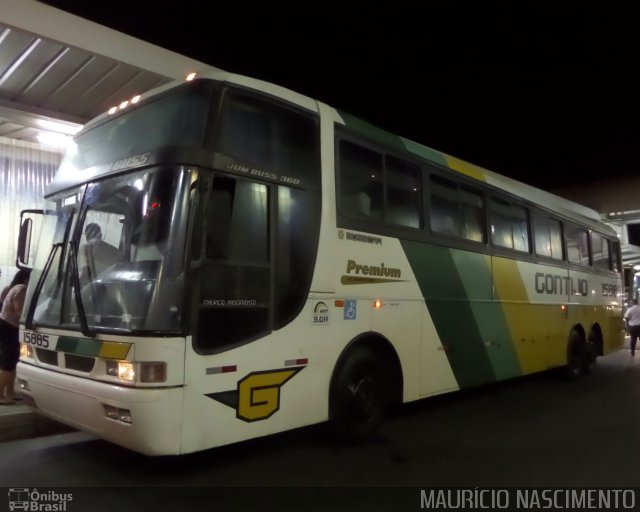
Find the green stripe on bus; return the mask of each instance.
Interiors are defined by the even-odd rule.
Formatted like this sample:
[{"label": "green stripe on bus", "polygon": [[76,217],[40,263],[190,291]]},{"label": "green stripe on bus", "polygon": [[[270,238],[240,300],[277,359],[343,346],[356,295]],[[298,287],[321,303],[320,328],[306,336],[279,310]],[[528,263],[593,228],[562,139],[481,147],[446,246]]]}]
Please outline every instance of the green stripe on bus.
[{"label": "green stripe on bus", "polygon": [[390,133],[366,122],[347,113],[339,111],[340,116],[341,116],[348,128],[367,138],[390,148],[400,151],[405,151],[405,146],[399,136]]},{"label": "green stripe on bus", "polygon": [[402,141],[407,151],[411,152],[419,157],[424,158],[433,162],[444,166],[448,166],[448,162],[443,154],[437,151],[407,139],[401,138],[401,142]]},{"label": "green stripe on bus", "polygon": [[88,356],[96,356],[99,354],[102,342],[97,340],[83,339],[68,337],[60,337],[56,346],[56,351]]},{"label": "green stripe on bus", "polygon": [[477,326],[495,375],[497,379],[504,379],[520,375],[522,372],[517,353],[511,339],[512,338],[501,303],[493,300],[493,282],[491,268],[491,256],[478,254],[460,250],[451,250],[452,256],[466,292]]},{"label": "green stripe on bus", "polygon": [[450,166],[446,156],[440,152],[418,143],[383,130],[363,120],[341,111],[338,112],[349,129],[371,140],[393,149],[399,150],[403,152],[409,152],[421,158],[423,158],[443,166]]},{"label": "green stripe on bus", "polygon": [[[450,250],[447,248],[409,241],[401,242],[420,288],[440,339],[445,348],[448,359],[455,377],[461,388],[473,386],[496,380],[492,364],[486,350],[479,326],[468,298],[467,291]],[[471,288],[474,282],[470,281],[466,284]]]}]

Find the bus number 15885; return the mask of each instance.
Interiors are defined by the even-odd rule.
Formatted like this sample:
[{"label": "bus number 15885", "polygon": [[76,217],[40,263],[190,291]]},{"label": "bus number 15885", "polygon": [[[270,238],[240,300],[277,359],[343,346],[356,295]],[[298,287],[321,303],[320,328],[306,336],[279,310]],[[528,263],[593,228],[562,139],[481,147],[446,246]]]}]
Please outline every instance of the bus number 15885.
[{"label": "bus number 15885", "polygon": [[37,333],[29,331],[24,331],[24,342],[30,344],[40,347],[45,348],[49,347],[49,336],[44,334]]}]

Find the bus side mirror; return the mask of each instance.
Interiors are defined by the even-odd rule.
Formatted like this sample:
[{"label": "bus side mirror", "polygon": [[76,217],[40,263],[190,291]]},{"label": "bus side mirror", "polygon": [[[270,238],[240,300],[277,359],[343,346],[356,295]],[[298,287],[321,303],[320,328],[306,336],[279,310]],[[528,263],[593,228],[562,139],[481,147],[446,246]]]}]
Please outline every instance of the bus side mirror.
[{"label": "bus side mirror", "polygon": [[38,215],[43,216],[43,210],[22,210],[20,218],[20,224],[17,248],[16,266],[20,269],[31,269],[34,263],[30,261],[32,237],[34,221],[34,217]]}]

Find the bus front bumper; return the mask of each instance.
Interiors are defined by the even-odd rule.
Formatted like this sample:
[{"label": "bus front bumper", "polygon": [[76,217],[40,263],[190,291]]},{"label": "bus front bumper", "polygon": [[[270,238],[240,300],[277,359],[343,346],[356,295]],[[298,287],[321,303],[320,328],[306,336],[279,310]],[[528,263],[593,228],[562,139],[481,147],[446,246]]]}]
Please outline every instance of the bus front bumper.
[{"label": "bus front bumper", "polygon": [[93,434],[98,437],[147,455],[174,455],[180,453],[183,387],[159,388],[134,388],[98,381],[45,369],[23,362],[18,362],[16,387],[27,397],[27,402],[39,413],[59,422]]}]

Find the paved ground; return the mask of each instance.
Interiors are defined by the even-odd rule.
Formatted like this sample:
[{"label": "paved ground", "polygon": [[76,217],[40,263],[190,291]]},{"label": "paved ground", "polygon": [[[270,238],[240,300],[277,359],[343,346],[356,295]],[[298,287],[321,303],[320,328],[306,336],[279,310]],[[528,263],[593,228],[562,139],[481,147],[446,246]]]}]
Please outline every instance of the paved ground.
[{"label": "paved ground", "polygon": [[0,424],[6,435],[11,422],[23,438],[0,443],[0,482],[12,488],[71,490],[75,498],[67,510],[121,511],[208,510],[246,512],[258,510],[358,511],[418,510],[421,488],[618,488],[622,486],[638,490],[633,509],[640,511],[640,474],[637,469],[640,450],[640,354],[633,359],[626,350],[600,359],[594,375],[569,382],[552,372],[408,404],[386,421],[378,440],[355,446],[337,446],[329,441],[321,425],[179,457],[145,457],[77,431],[46,436],[23,426],[36,419],[21,406],[11,406],[10,414],[3,409]]},{"label": "paved ground", "polygon": [[27,439],[71,431],[72,429],[59,423],[32,412],[27,405],[19,404],[13,405],[0,405],[0,443],[22,439]]}]

